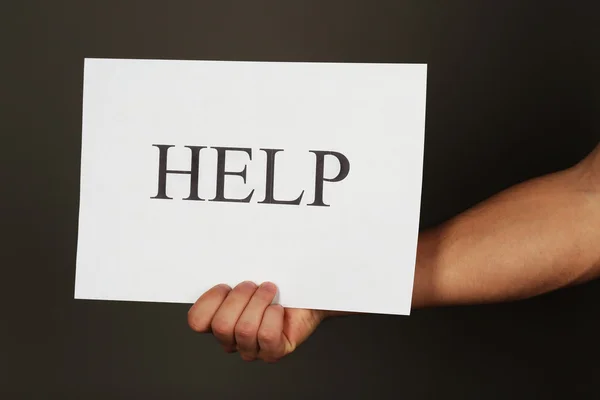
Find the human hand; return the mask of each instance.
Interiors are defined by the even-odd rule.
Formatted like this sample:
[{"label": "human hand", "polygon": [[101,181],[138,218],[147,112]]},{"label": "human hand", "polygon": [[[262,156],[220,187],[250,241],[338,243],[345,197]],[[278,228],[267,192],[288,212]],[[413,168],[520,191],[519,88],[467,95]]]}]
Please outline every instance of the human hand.
[{"label": "human hand", "polygon": [[213,333],[225,351],[230,353],[238,351],[244,361],[253,361],[257,359],[272,363],[292,352],[303,342],[329,314],[327,311],[291,308],[285,308],[277,304],[271,304],[277,292],[277,287],[268,281],[258,286],[251,282],[242,282],[233,289],[226,285],[218,285],[205,292],[188,311],[188,325],[195,331],[201,333]]}]

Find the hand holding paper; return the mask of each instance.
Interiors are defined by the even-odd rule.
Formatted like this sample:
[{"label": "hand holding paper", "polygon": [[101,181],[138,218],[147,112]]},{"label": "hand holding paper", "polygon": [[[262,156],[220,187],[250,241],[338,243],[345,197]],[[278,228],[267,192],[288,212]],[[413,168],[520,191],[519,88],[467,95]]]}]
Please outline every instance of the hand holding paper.
[{"label": "hand holding paper", "polygon": [[188,312],[188,320],[190,327],[195,331],[201,333],[212,332],[227,353],[238,351],[245,362],[260,359],[269,362],[275,362],[296,349],[316,328],[326,315],[326,311],[290,308],[284,308],[278,304],[272,304],[277,292],[276,286],[268,281],[257,287],[253,282],[243,282],[232,289],[226,285],[218,285],[203,294]]}]

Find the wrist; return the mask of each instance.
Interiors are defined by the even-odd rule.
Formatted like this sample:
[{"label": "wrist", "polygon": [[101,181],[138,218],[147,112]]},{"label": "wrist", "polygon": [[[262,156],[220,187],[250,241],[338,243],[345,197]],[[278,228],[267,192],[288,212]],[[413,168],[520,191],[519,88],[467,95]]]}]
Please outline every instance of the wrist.
[{"label": "wrist", "polygon": [[420,233],[418,241],[412,300],[412,309],[417,309],[441,305],[439,298],[439,288],[440,284],[436,276],[438,273],[441,258],[442,240],[441,228],[436,228]]}]

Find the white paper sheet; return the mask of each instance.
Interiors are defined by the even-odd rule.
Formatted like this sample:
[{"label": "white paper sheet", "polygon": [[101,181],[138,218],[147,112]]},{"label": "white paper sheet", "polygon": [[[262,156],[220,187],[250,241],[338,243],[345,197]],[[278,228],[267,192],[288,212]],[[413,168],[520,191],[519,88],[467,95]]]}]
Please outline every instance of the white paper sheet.
[{"label": "white paper sheet", "polygon": [[[359,64],[85,59],[80,213],[75,298],[90,299],[193,303],[205,290],[220,282],[235,285],[243,280],[274,282],[279,288],[279,303],[291,307],[397,314],[410,313],[420,208],[426,96],[426,64]],[[303,194],[298,205],[260,203],[270,197],[267,192],[267,155],[279,149],[274,158],[272,199],[293,201]],[[160,172],[160,153],[166,152],[165,170],[190,171],[197,150],[197,192],[193,186],[194,174]],[[323,162],[322,204],[318,196],[319,153]],[[222,194],[217,194],[218,156],[222,156]],[[221,198],[244,199],[254,190],[248,202],[212,201]],[[163,195],[173,199],[159,198],[161,175],[165,182]],[[246,168],[245,178],[236,173]],[[222,150],[220,146],[245,150]]]}]

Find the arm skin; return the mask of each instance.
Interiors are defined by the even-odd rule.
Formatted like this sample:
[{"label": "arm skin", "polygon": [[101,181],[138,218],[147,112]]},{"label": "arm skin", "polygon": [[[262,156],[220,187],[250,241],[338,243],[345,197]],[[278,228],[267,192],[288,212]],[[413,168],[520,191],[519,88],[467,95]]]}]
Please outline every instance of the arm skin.
[{"label": "arm skin", "polygon": [[528,298],[563,287],[587,281],[600,276],[600,145],[585,160],[570,169],[528,181],[504,191],[437,227],[421,234],[419,241],[413,301],[413,308],[433,306],[498,302]]},{"label": "arm skin", "polygon": [[[413,308],[466,304],[478,304],[523,299],[564,287],[585,282],[600,276],[600,144],[586,159],[569,169],[529,181],[506,190],[439,226],[421,233],[419,239],[413,296]],[[245,361],[260,359],[272,363],[292,352],[313,332],[323,319],[346,313],[286,308],[271,304],[277,290],[274,284],[268,282],[258,286],[251,282],[244,282],[232,289],[225,285],[217,285],[201,296],[188,312],[188,322],[193,331],[213,334],[227,352],[238,352]]]}]

